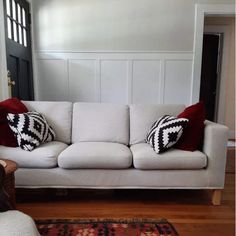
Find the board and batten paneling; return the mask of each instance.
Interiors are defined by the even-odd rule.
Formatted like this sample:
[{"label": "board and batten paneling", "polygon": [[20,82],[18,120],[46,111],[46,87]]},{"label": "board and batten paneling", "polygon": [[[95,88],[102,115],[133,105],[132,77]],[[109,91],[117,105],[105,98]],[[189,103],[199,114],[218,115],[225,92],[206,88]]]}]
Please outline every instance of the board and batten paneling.
[{"label": "board and batten paneling", "polygon": [[133,67],[132,88],[132,96],[133,94],[132,101],[134,103],[148,103],[152,104],[161,103],[161,97],[162,93],[161,89],[160,66],[160,60],[134,60],[133,63]]},{"label": "board and batten paneling", "polygon": [[178,103],[182,103],[187,105],[191,103],[192,76],[193,52],[95,52],[64,52],[45,51],[36,53],[36,58],[35,63],[36,71],[35,78],[36,100],[49,100],[62,101],[60,100],[87,102],[103,102],[125,104],[138,103],[143,104]]},{"label": "board and batten paneling", "polygon": [[69,60],[69,68],[68,66],[69,74],[69,100],[73,102],[79,101],[84,102],[95,102],[96,100],[96,75],[95,77],[96,65],[95,60]]},{"label": "board and batten paneling", "polygon": [[36,78],[37,76],[36,87],[37,85],[36,90],[35,92],[37,97],[37,100],[54,101],[65,101],[69,99],[68,85],[67,74],[68,76],[67,65],[67,61],[62,59],[46,59],[40,60],[42,59],[38,60],[37,59]]},{"label": "board and batten paneling", "polygon": [[165,64],[165,68],[164,89],[164,103],[166,104],[170,103],[181,104],[186,104],[187,101],[189,101],[191,93],[191,80],[190,80],[192,73],[192,61],[184,60],[166,60]]},{"label": "board and batten paneling", "polygon": [[123,60],[102,60],[101,63],[101,102],[119,103],[124,104],[128,103],[128,71],[127,73],[128,68],[127,61]]}]

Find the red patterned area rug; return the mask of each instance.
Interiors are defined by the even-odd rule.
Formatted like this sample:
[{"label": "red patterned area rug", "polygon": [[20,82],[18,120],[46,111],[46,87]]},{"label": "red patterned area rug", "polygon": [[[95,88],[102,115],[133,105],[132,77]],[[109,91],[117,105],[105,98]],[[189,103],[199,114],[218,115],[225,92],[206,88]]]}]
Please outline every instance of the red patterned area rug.
[{"label": "red patterned area rug", "polygon": [[42,236],[177,236],[179,235],[173,226],[166,220],[143,220],[139,219],[127,220],[111,220],[113,219],[105,220],[78,220],[59,219],[55,220],[36,220],[37,227],[39,232]]}]

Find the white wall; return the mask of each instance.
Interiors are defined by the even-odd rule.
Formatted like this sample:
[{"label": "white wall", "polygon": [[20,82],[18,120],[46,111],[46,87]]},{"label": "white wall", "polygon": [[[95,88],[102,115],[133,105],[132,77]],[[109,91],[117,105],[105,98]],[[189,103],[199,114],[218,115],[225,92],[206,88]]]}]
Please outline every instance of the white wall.
[{"label": "white wall", "polygon": [[82,51],[95,51],[99,50],[104,51],[121,51],[125,50],[144,51],[193,51],[194,24],[194,4],[198,2],[203,3],[234,3],[234,0],[220,0],[216,1],[204,0],[199,1],[195,0],[68,0],[35,0],[33,4],[35,23],[35,50],[59,50]]},{"label": "white wall", "polygon": [[34,49],[36,57],[35,65],[36,91],[36,98],[42,100],[61,100],[111,102],[126,103],[191,103],[191,92],[194,37],[195,3],[235,3],[231,0],[129,0],[33,0]]},{"label": "white wall", "polygon": [[[72,0],[68,1],[62,0],[44,0],[42,1],[35,1],[36,25],[36,49],[51,50],[80,50],[84,51],[103,50],[142,50],[187,51],[192,49],[193,37],[193,16],[194,10],[193,3],[188,0],[180,0],[176,1],[170,0],[161,1],[155,0],[94,0]],[[176,39],[173,45],[173,35]]]}]

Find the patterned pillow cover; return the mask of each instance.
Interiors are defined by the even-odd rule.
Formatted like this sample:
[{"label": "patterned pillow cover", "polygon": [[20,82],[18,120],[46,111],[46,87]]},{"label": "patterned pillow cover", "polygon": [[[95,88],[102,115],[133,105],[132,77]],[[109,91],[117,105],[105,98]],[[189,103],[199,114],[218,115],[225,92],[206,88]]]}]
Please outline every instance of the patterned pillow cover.
[{"label": "patterned pillow cover", "polygon": [[41,144],[47,142],[52,141],[54,140],[56,135],[51,126],[47,123],[46,119],[43,115],[39,113],[34,111],[35,112],[29,112],[20,114],[16,114],[8,113],[7,117],[9,126],[14,133],[16,135],[18,144],[22,149],[27,151],[31,151]]},{"label": "patterned pillow cover", "polygon": [[182,118],[177,118],[172,116],[166,115],[164,115],[156,121],[154,122],[149,131],[147,135],[146,142],[149,143],[156,153],[160,153],[164,152],[174,146],[178,141],[182,135],[185,128],[187,127],[188,123],[188,119]]}]

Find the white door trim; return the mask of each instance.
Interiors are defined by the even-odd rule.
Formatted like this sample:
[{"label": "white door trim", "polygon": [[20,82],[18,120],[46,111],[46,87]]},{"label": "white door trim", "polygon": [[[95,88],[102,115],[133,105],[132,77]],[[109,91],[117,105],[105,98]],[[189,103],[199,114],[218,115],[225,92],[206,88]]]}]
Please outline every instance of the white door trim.
[{"label": "white door trim", "polygon": [[6,75],[7,77],[7,68],[6,53],[5,34],[4,15],[4,13],[3,0],[0,0],[0,33],[1,31],[0,38],[0,101],[9,97],[9,93],[7,81]]},{"label": "white door trim", "polygon": [[34,11],[33,4],[34,4],[33,0],[26,0],[29,2],[31,18],[31,23],[30,27],[31,31],[31,44],[32,58],[32,62],[33,80],[34,98],[34,100],[38,100],[38,89],[37,91],[38,86],[38,82],[37,77],[36,79],[38,73],[37,72],[36,60],[35,45],[35,31],[34,24],[35,26],[34,17]]},{"label": "white door trim", "polygon": [[226,16],[235,15],[235,4],[195,4],[195,22],[194,43],[194,49],[193,70],[192,80],[191,93],[191,103],[194,103],[199,101],[200,84],[201,76],[202,51],[203,36],[204,28],[204,17],[208,15],[221,16]]}]

